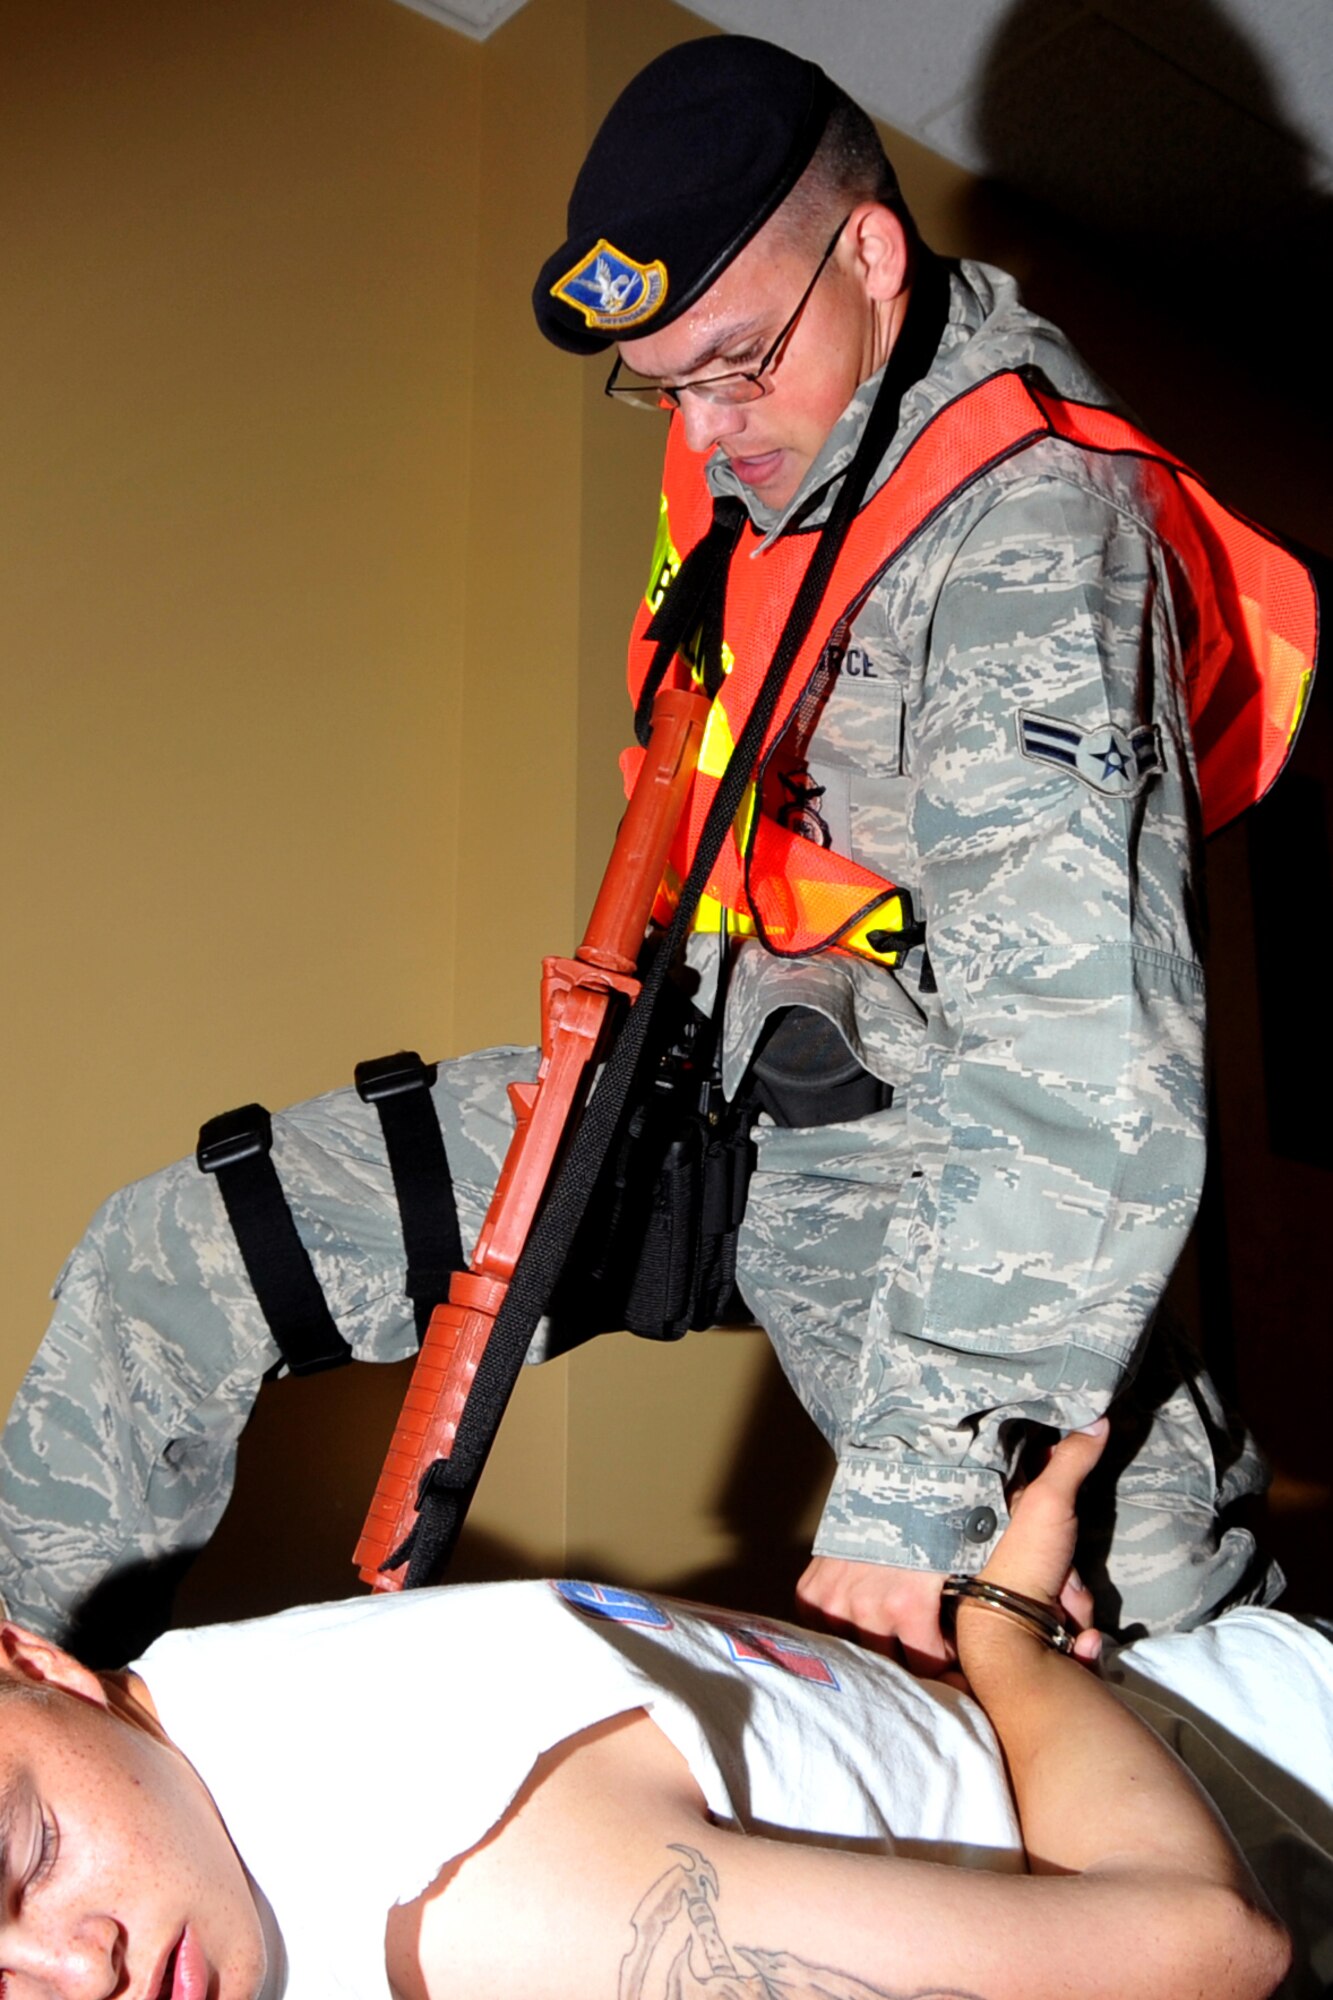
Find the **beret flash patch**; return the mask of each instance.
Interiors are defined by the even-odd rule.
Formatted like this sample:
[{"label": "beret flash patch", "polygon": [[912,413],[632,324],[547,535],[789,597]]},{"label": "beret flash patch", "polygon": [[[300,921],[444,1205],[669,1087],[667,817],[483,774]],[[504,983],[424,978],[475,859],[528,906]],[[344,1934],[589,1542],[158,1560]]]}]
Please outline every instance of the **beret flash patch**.
[{"label": "beret flash patch", "polygon": [[602,237],[571,270],[550,287],[551,295],[581,313],[589,326],[616,336],[653,316],[665,299],[668,287],[666,266],[659,260],[643,265],[617,249]]},{"label": "beret flash patch", "polygon": [[1142,725],[1128,732],[1108,723],[1086,730],[1063,719],[1020,710],[1018,720],[1020,749],[1025,758],[1067,771],[1099,795],[1115,798],[1134,797],[1151,778],[1164,770],[1159,733],[1154,725]]}]

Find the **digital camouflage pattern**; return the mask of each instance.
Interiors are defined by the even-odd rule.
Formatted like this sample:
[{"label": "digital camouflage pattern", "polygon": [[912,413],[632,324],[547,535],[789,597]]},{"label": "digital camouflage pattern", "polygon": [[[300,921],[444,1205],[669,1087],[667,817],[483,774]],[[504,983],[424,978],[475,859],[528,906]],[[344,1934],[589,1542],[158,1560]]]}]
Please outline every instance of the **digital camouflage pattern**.
[{"label": "digital camouflage pattern", "polygon": [[[265,1375],[280,1359],[251,1287],[215,1181],[191,1157],[110,1197],[56,1282],[53,1320],[11,1410],[0,1453],[0,1587],[14,1616],[38,1631],[59,1636],[96,1585],[140,1563],[207,1544],[233,1487],[236,1445]],[[405,1294],[401,1230],[378,1115],[349,1088],[273,1116],[273,1155],[293,1216],[339,1328],[358,1360],[397,1361],[417,1347],[412,1305]],[[433,1096],[444,1131],[465,1251],[472,1248],[512,1130],[506,1084],[535,1074],[535,1051],[500,1047],[441,1067]]]},{"label": "digital camouflage pattern", "polygon": [[[816,1546],[821,1553],[930,1569],[979,1569],[1006,1520],[1005,1493],[1029,1422],[1072,1428],[1120,1398],[1101,1507],[1080,1557],[1108,1627],[1187,1625],[1240,1594],[1272,1596],[1280,1582],[1227,1511],[1263,1480],[1254,1448],[1229,1426],[1194,1356],[1158,1326],[1158,1303],[1197,1208],[1204,1162],[1203,993],[1194,871],[1197,811],[1180,673],[1190,611],[1128,467],[1044,441],[981,479],[930,525],[855,611],[845,645],[826,660],[827,695],[806,738],[788,745],[786,798],[838,848],[909,888],[929,935],[896,975],[845,954],[782,963],[751,941],[740,947],[726,1014],[726,1074],[734,1085],[769,1014],[797,1002],[829,1014],[866,1065],[895,1086],[891,1108],[857,1123],[796,1132],[765,1126],[740,1247],[740,1286],[840,1463]],[[274,1352],[214,1186],[190,1161],[112,1197],[62,1274],[53,1324],[13,1407],[0,1462],[0,1582],[17,1616],[56,1634],[97,1581],[127,1565],[206,1542],[227,1501],[236,1441]],[[337,1322],[360,1358],[397,1359],[414,1345],[398,1224],[376,1114],[343,1091],[274,1118],[275,1160]],[[1003,275],[967,264],[953,277],[950,321],[932,372],[908,392],[881,480],[934,409],[995,369],[1033,362],[1061,393],[1102,395],[1057,332],[1025,312]],[[436,1094],[469,1248],[509,1135],[506,1082],[531,1070],[531,1053],[500,1049],[442,1066]],[[718,490],[736,489],[766,531],[818,518],[852,454],[875,384],[865,385],[781,521],[766,519],[723,465],[710,471]]]},{"label": "digital camouflage pattern", "polygon": [[[782,781],[806,832],[822,820],[831,845],[908,889],[929,935],[896,975],[845,955],[785,965],[752,941],[741,944],[726,1014],[727,1077],[735,1083],[769,1014],[797,1000],[835,1019],[859,1059],[896,1089],[892,1108],[858,1124],[803,1132],[764,1130],[741,1246],[741,1283],[805,1403],[837,1450],[840,1464],[815,1547],[821,1554],[975,1572],[1007,1520],[1004,1494],[1029,1420],[1065,1429],[1093,1420],[1141,1367],[1160,1298],[1195,1216],[1205,1160],[1204,999],[1196,861],[1198,813],[1182,671],[1192,614],[1172,552],[1161,543],[1133,465],[1045,440],[985,475],[941,513],[879,580],[822,666],[826,694]],[[1276,1593],[1245,1529],[1218,1521],[1217,1507],[1264,1483],[1258,1454],[1229,1432],[1196,1358],[1164,1333],[1137,1411],[1131,1389],[1120,1422],[1140,1443],[1119,1479],[1111,1579],[1126,1623],[1187,1623],[1240,1590]],[[934,411],[998,369],[1033,364],[1057,392],[1102,402],[1107,395],[1053,328],[1026,312],[1004,274],[966,263],[953,278],[948,328],[932,371],[906,395],[878,486]],[[758,520],[772,534],[818,518],[852,455],[876,385],[862,388],[783,517]],[[717,493],[747,493],[722,460],[709,475]]]}]

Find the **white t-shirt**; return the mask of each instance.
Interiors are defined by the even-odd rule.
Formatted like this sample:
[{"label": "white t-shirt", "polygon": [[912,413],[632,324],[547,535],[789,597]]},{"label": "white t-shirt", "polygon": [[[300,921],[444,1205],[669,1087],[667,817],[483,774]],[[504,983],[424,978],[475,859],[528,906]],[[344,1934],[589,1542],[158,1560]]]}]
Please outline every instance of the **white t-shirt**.
[{"label": "white t-shirt", "polygon": [[168,1633],[137,1663],[167,1731],[200,1772],[284,1937],[287,2000],[388,2000],[383,1948],[388,1911],[424,1891],[448,1861],[476,1844],[504,1813],[543,1751],[607,1718],[643,1707],[685,1758],[717,1820],[753,1831],[780,1828],[911,1852],[922,1842],[942,1860],[1016,1867],[1020,1838],[989,1724],[974,1704],[954,1691],[919,1682],[848,1644],[756,1619],[584,1584],[531,1582],[424,1590],[299,1609],[257,1621]]},{"label": "white t-shirt", "polygon": [[1279,1992],[1287,2000],[1322,2000],[1333,1991],[1333,1645],[1317,1631],[1272,1610],[1243,1606],[1194,1631],[1139,1641],[1111,1656],[1102,1672],[1137,1714],[1179,1755],[1214,1800],[1294,1940],[1296,1962]]},{"label": "white t-shirt", "polygon": [[[685,1758],[715,1820],[751,1831],[790,1830],[833,1844],[851,1841],[973,1866],[1017,1867],[1020,1838],[992,1732],[976,1704],[844,1642],[765,1620],[583,1583],[517,1583],[417,1591],[299,1609],[268,1619],[166,1634],[138,1664],[168,1732],[200,1771],[283,1937],[266,2000],[388,2000],[383,1944],[389,1909],[412,1899],[498,1822],[543,1751],[607,1718],[643,1707]],[[1125,1648],[1108,1669],[1150,1723],[1180,1750],[1218,1800],[1298,1940],[1300,1964],[1284,1994],[1327,1993],[1333,1941],[1333,1647],[1280,1613],[1244,1611],[1195,1633]]]}]

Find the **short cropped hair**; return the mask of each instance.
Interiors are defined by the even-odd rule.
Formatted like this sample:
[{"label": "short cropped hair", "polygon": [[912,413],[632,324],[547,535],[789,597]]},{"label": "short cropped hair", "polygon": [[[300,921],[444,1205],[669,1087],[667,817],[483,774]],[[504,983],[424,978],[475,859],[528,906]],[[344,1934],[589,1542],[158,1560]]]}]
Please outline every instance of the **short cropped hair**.
[{"label": "short cropped hair", "polygon": [[821,138],[807,168],[776,214],[778,228],[790,243],[815,253],[841,216],[863,202],[878,202],[894,211],[905,224],[910,241],[915,241],[915,227],[900,190],[895,170],[886,155],[876,127],[867,113],[839,88]]}]

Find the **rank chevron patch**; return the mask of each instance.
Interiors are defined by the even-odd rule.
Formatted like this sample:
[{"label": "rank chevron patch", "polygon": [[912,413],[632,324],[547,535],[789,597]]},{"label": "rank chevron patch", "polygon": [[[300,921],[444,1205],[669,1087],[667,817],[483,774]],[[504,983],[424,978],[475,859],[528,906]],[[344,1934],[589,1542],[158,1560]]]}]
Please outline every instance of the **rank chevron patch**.
[{"label": "rank chevron patch", "polygon": [[1069,772],[1096,793],[1113,798],[1129,798],[1141,791],[1149,779],[1164,770],[1159,732],[1154,724],[1142,725],[1129,732],[1107,723],[1085,730],[1063,719],[1029,711],[1018,712],[1019,744],[1023,757]]}]

